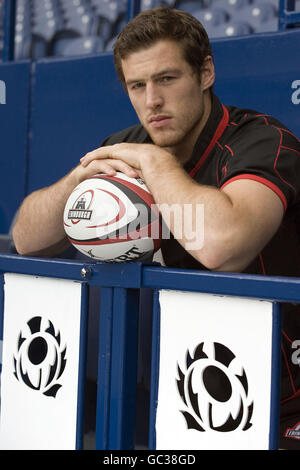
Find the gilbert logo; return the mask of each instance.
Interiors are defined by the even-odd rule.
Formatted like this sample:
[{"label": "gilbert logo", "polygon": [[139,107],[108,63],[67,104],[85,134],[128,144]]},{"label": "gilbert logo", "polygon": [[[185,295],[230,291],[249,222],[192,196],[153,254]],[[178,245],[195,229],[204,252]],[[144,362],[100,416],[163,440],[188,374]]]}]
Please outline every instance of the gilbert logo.
[{"label": "gilbert logo", "polygon": [[0,104],[6,104],[6,85],[4,81],[2,80],[0,80]]},{"label": "gilbert logo", "polygon": [[298,422],[294,427],[290,428],[287,429],[285,433],[285,437],[290,438],[297,439],[295,440],[300,440],[300,422]]}]

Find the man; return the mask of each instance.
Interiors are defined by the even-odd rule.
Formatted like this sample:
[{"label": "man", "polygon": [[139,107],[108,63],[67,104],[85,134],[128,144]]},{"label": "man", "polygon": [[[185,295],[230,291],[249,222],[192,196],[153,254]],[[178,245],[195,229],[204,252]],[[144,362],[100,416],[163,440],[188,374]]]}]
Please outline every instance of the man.
[{"label": "man", "polygon": [[[179,238],[174,219],[168,222],[173,236],[171,240],[165,240],[162,247],[163,258],[167,266],[221,271],[300,276],[300,258],[298,236],[297,205],[300,187],[300,143],[282,124],[272,118],[253,111],[223,106],[212,91],[215,77],[210,45],[205,30],[191,15],[181,11],[161,8],[139,14],[126,26],[119,36],[114,49],[116,69],[141,123],[108,138],[101,147],[85,155],[78,166],[56,184],[29,195],[22,204],[13,232],[16,248],[20,254],[53,256],[68,245],[61,220],[66,200],[76,184],[100,171],[112,175],[118,170],[132,177],[142,176],[165,217],[164,209],[175,204],[179,207],[191,204],[193,224],[182,222]],[[293,425],[300,421],[300,385],[299,368],[291,363],[291,347],[289,343],[283,368],[283,388],[282,395]],[[197,205],[204,206],[204,244],[187,250],[196,224]],[[300,336],[299,315],[289,313],[287,342]],[[292,440],[283,437],[285,422],[281,430],[281,446],[287,447]]]}]

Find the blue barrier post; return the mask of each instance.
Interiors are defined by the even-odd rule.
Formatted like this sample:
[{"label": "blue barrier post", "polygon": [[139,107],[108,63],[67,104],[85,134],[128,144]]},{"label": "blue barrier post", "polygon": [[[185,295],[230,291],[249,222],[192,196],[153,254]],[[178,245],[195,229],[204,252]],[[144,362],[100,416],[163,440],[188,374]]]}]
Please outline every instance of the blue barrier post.
[{"label": "blue barrier post", "polygon": [[16,0],[5,0],[4,11],[4,41],[2,55],[2,60],[5,62],[13,60],[14,56],[14,38],[15,26],[16,4]]},{"label": "blue barrier post", "polygon": [[[145,266],[143,270],[143,286],[155,289],[154,304],[151,387],[149,436],[149,447],[153,449],[192,449],[225,448],[255,448],[278,449],[281,322],[280,303],[287,302],[300,303],[300,280],[296,278],[271,277],[236,274],[203,272]],[[219,432],[213,425],[213,411],[209,411],[209,419],[198,410],[197,396],[201,397],[201,407],[208,394],[200,388],[197,392],[201,375],[199,371],[192,379],[191,371],[198,366],[214,343],[216,355],[222,347],[230,356],[238,343],[235,336],[250,338],[252,334],[252,340],[245,349],[249,357],[243,356],[245,363],[249,366],[257,348],[261,348],[263,356],[268,356],[268,378],[265,384],[269,391],[265,400],[261,401],[260,395],[255,395],[252,403],[246,402],[248,407],[248,421],[244,421],[240,434],[238,427],[234,428],[234,412],[227,423],[226,432]],[[190,342],[191,348],[187,354],[186,377],[190,377],[183,390],[183,372],[176,372],[174,361],[182,350],[181,339],[183,330],[190,330],[190,336],[194,339]],[[260,361],[257,356],[257,362],[253,361],[252,366],[251,379],[245,390],[252,388],[254,392],[260,388],[265,369],[257,367]],[[225,373],[228,369],[221,363],[216,362],[216,356],[207,356],[207,370],[212,369],[217,370],[217,365],[221,364],[221,370]],[[231,338],[226,332],[224,342],[213,343],[215,336],[222,338],[223,332],[230,324],[233,313],[232,334],[233,343],[231,348]],[[261,418],[258,408],[266,411],[265,422],[257,425],[257,419]],[[192,400],[184,402],[177,397],[170,406],[171,397],[179,394],[180,386],[182,397]],[[195,349],[195,337],[204,342]],[[188,418],[186,424],[180,421],[181,413]],[[245,307],[249,304],[251,309],[247,319]],[[179,434],[180,447],[176,447],[176,439]],[[166,296],[171,307],[166,310]],[[222,403],[215,399],[209,405]],[[162,378],[160,374],[161,361],[163,361]],[[258,435],[263,427],[266,434]],[[224,346],[229,339],[229,350]],[[196,305],[200,313],[194,314]],[[237,309],[237,299],[242,301]],[[181,384],[177,391],[176,382]],[[258,313],[263,305],[262,315]],[[233,432],[227,432],[231,425]],[[174,327],[172,320],[177,317]],[[160,301],[161,294],[163,300],[162,307]],[[175,301],[171,299],[174,291]],[[258,332],[262,333],[259,341]],[[166,317],[169,323],[166,328]],[[189,341],[185,340],[188,349]],[[257,379],[253,380],[257,371]],[[207,326],[213,321],[212,327]],[[243,413],[247,409],[242,407]],[[252,418],[253,408],[255,414]]]}]

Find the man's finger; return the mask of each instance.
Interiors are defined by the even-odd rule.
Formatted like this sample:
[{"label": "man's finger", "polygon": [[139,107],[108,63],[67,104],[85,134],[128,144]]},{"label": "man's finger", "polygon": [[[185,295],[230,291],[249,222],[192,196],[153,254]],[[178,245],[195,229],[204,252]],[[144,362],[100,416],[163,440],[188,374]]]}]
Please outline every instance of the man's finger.
[{"label": "man's finger", "polygon": [[109,159],[105,160],[93,160],[85,167],[86,177],[87,178],[97,173],[104,173],[113,176],[116,174],[116,171],[120,171],[129,177],[135,178],[139,176],[139,174],[136,169],[133,169],[130,165],[120,160],[116,160]]}]

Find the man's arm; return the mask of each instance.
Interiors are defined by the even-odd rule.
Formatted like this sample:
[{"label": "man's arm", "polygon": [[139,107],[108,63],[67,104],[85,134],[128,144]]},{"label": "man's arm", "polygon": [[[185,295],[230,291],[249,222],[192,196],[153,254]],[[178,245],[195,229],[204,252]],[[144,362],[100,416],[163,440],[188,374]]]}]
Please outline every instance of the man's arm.
[{"label": "man's arm", "polygon": [[86,169],[80,164],[64,177],[56,183],[48,187],[35,191],[25,198],[19,210],[16,222],[13,228],[12,234],[17,252],[20,254],[30,256],[54,256],[70,246],[65,233],[63,223],[63,214],[66,202],[73,189],[81,182],[97,173],[102,173],[113,174],[117,171],[121,171],[131,177],[138,177],[138,172],[130,167],[122,161],[99,160],[94,162]]},{"label": "man's arm", "polygon": [[[260,183],[250,180],[237,180],[229,184],[222,190],[209,186],[200,185],[189,177],[178,162],[175,157],[165,150],[153,145],[143,144],[129,144],[125,143],[98,149],[86,155],[81,162],[86,169],[95,160],[105,158],[120,159],[137,169],[141,170],[146,183],[161,211],[164,218],[164,210],[168,212],[168,206],[180,205],[184,214],[185,205],[189,205],[192,209],[191,215],[192,221],[182,218],[181,239],[176,236],[175,220],[168,218],[169,228],[181,244],[195,258],[209,269],[224,271],[242,271],[257,255],[273,236],[279,227],[284,213],[282,202],[272,190]],[[197,226],[197,205],[202,205],[204,209],[204,243],[202,247],[195,249],[188,249],[193,233]]]}]

